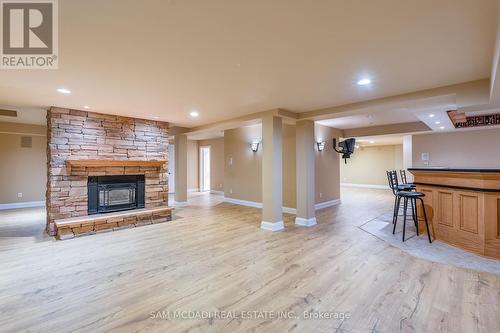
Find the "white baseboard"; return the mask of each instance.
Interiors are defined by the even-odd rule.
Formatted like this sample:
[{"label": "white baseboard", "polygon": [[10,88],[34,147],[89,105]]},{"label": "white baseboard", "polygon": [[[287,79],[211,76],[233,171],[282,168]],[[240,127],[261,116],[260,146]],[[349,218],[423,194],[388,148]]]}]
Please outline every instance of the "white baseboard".
[{"label": "white baseboard", "polygon": [[209,192],[212,194],[220,195],[224,195],[224,191],[220,191],[212,190]]},{"label": "white baseboard", "polygon": [[296,225],[309,227],[313,226],[317,224],[317,221],[315,217],[313,218],[308,219],[297,217],[296,216],[295,223]]},{"label": "white baseboard", "polygon": [[262,208],[262,203],[238,199],[225,197],[224,200],[226,202],[234,204],[239,205],[257,208]]},{"label": "white baseboard", "polygon": [[284,229],[284,225],[283,221],[275,222],[274,223],[270,222],[262,221],[261,224],[261,229],[272,231],[279,231]]},{"label": "white baseboard", "polygon": [[[262,208],[262,204],[263,203],[244,200],[237,199],[225,197],[224,200],[226,202],[244,206],[252,207],[257,208]],[[296,208],[282,207],[282,211],[285,213],[294,214],[296,214]]]},{"label": "white baseboard", "polygon": [[363,184],[345,183],[341,183],[341,186],[350,187],[363,188],[382,189],[389,189],[389,186],[387,185],[383,185],[367,184]]},{"label": "white baseboard", "polygon": [[[223,201],[230,203],[245,206],[257,208],[262,208],[262,203],[232,198],[225,197]],[[340,199],[335,199],[333,200],[327,201],[315,204],[315,210],[316,210],[332,206],[337,205],[341,203]],[[282,207],[282,211],[285,213],[292,214],[296,215],[296,208]]]},{"label": "white baseboard", "polygon": [[183,202],[181,202],[173,201],[174,208],[175,207],[184,207],[188,206],[188,202],[187,201]]},{"label": "white baseboard", "polygon": [[44,207],[46,202],[44,201],[32,201],[30,202],[22,202],[14,203],[0,204],[0,210],[13,209],[23,208],[40,207]]},{"label": "white baseboard", "polygon": [[315,210],[323,209],[324,208],[333,206],[338,205],[342,202],[341,201],[340,199],[334,199],[332,200],[323,202],[315,204]]},{"label": "white baseboard", "polygon": [[[199,190],[199,188],[189,188],[191,189],[187,189],[187,193],[201,192]],[[175,194],[175,191],[171,191],[173,192],[169,192],[168,194]]]}]

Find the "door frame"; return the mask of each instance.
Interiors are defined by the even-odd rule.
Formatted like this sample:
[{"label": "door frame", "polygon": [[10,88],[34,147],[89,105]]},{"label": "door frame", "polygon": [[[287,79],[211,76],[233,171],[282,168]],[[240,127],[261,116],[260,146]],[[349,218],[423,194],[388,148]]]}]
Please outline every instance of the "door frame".
[{"label": "door frame", "polygon": [[[210,178],[211,170],[211,158],[212,160],[211,153],[211,145],[202,145],[204,146],[199,146],[199,191],[202,192],[210,192],[211,188],[211,176]],[[204,183],[204,177],[203,173],[204,169],[204,162],[202,156],[202,150],[204,149],[208,149],[209,159],[209,166],[208,164],[209,170],[209,179],[208,189],[206,189],[202,188],[202,184]]]}]

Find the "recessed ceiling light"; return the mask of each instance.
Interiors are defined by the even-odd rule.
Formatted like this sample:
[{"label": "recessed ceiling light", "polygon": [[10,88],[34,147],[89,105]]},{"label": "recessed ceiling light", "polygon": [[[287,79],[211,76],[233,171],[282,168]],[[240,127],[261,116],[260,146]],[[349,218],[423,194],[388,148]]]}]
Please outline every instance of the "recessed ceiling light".
[{"label": "recessed ceiling light", "polygon": [[368,142],[371,144],[375,143],[375,141],[371,140]]},{"label": "recessed ceiling light", "polygon": [[61,88],[57,89],[58,92],[64,94],[71,94],[71,91],[68,89],[64,88]]},{"label": "recessed ceiling light", "polygon": [[86,105],[85,107],[84,105],[84,109],[90,109],[90,107]]},{"label": "recessed ceiling light", "polygon": [[441,126],[440,128],[441,130],[445,129],[445,126]]},{"label": "recessed ceiling light", "polygon": [[441,122],[440,121],[436,121],[435,124],[439,125]]},{"label": "recessed ceiling light", "polygon": [[152,117],[155,119],[159,119],[159,117],[157,116]]},{"label": "recessed ceiling light", "polygon": [[194,118],[197,118],[199,115],[200,114],[196,111],[192,111],[191,113],[190,111],[190,116]]},{"label": "recessed ceiling light", "polygon": [[430,119],[431,118],[435,117],[435,115],[433,114],[429,114]]},{"label": "recessed ceiling light", "polygon": [[359,85],[369,85],[371,82],[372,81],[368,78],[362,78],[364,79],[360,79],[357,83]]}]

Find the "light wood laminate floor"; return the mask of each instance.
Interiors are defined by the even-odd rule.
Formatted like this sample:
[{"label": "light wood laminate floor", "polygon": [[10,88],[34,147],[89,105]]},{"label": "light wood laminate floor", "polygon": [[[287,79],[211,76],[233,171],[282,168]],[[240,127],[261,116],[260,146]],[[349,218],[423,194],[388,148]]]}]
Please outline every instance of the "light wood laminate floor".
[{"label": "light wood laminate floor", "polygon": [[[39,220],[40,210],[32,210],[32,217],[24,211],[0,212],[0,332],[253,332],[500,332],[500,276],[418,259],[361,230],[358,226],[391,210],[392,199],[386,190],[358,190],[343,190],[343,204],[317,212],[318,225],[312,228],[298,227],[293,224],[293,216],[285,214],[285,231],[276,233],[260,230],[260,210],[222,203],[219,196],[207,195],[191,196],[190,207],[179,211],[173,222],[61,241],[33,236],[28,231],[16,238],[16,224],[23,230],[36,230],[26,226]],[[165,319],[167,312],[183,310],[242,314],[254,318],[202,319]],[[303,313],[345,313],[349,318],[317,319],[303,319]],[[262,311],[285,311],[299,318],[274,319]]]}]

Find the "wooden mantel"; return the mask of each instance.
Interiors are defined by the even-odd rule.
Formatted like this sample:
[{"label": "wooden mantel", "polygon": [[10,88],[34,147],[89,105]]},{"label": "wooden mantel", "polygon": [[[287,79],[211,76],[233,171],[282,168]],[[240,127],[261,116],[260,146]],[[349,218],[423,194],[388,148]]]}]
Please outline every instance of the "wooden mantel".
[{"label": "wooden mantel", "polygon": [[66,160],[66,166],[70,168],[73,167],[156,167],[161,168],[166,162],[166,160],[104,160],[99,160],[83,159],[81,160]]}]

